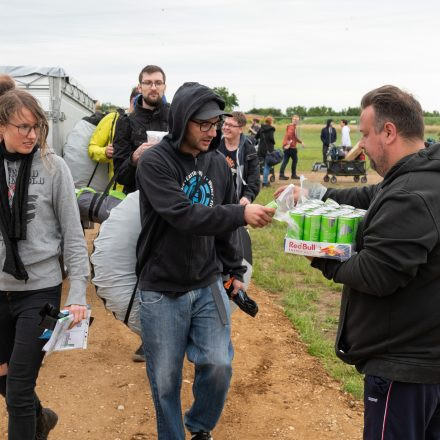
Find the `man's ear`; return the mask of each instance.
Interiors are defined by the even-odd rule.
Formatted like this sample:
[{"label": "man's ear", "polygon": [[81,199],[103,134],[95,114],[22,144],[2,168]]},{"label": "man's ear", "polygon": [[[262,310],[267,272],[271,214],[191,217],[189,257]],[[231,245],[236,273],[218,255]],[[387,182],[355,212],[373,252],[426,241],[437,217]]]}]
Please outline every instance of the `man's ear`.
[{"label": "man's ear", "polygon": [[394,123],[390,122],[386,122],[384,125],[383,131],[385,132],[386,136],[386,141],[387,143],[391,143],[396,139],[397,135],[397,129]]}]

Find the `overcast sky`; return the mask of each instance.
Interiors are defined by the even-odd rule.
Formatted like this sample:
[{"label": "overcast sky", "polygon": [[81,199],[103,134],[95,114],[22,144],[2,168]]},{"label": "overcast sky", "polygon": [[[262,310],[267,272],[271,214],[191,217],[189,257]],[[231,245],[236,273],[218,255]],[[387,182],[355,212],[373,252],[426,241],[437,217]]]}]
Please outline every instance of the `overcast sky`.
[{"label": "overcast sky", "polygon": [[393,84],[412,92],[420,101],[425,110],[440,109],[439,66],[440,2],[433,0],[408,1],[404,0],[333,0],[234,0],[158,0],[154,1],[124,0],[78,0],[66,2],[61,0],[22,0],[18,2],[0,0],[0,65],[24,65],[59,66],[84,86],[91,96],[104,102],[126,105],[131,87],[137,84],[139,71],[146,64],[159,64],[167,74],[167,97],[170,101],[176,89],[185,81],[196,81],[209,86],[225,86],[238,97],[240,109],[246,111],[253,107],[275,107],[327,105],[337,110],[350,106],[358,106],[363,93],[384,84]]}]

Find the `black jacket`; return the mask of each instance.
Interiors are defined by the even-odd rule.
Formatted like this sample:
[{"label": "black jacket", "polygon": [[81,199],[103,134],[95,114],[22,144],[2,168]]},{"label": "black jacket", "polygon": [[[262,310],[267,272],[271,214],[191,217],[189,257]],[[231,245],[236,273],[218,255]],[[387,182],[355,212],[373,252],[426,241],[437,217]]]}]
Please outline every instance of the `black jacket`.
[{"label": "black jacket", "polygon": [[274,137],[275,127],[266,124],[262,124],[262,125],[256,136],[256,139],[259,140],[258,152],[258,156],[263,159],[264,159],[267,153],[274,151],[275,141]]},{"label": "black jacket", "polygon": [[211,142],[210,150],[195,157],[181,152],[180,148],[187,124],[192,114],[205,102],[215,99],[224,107],[224,102],[210,89],[197,83],[185,83],[175,94],[170,110],[169,125],[170,133],[161,142],[145,152],[141,157],[136,175],[140,193],[141,231],[137,245],[137,272],[139,276],[139,289],[169,293],[182,293],[212,284],[222,272],[232,274],[241,279],[245,269],[242,265],[242,250],[236,229],[244,224],[244,206],[236,204],[235,189],[231,171],[223,155],[216,151],[221,133]]},{"label": "black jacket", "polygon": [[146,131],[168,131],[168,120],[169,104],[162,103],[154,110],[146,109],[142,107],[142,96],[138,96],[134,111],[130,114],[124,115],[118,118],[116,125],[113,145],[114,149],[113,159],[115,172],[117,175],[117,182],[124,185],[124,192],[129,193],[137,190],[135,180],[136,166],[131,163],[131,155],[140,145],[148,140]]},{"label": "black jacket", "polygon": [[320,269],[326,277],[344,285],[336,347],[337,355],[346,362],[352,364],[362,373],[380,376],[393,380],[417,383],[440,383],[440,198],[438,189],[440,185],[440,143],[402,159],[389,170],[382,183],[374,186],[339,190],[329,189],[324,196],[368,210],[357,236],[358,254],[343,263],[334,260],[314,259],[311,265]]},{"label": "black jacket", "polygon": [[[256,150],[253,144],[249,138],[243,134],[241,134],[239,144],[237,151],[237,166],[236,181],[237,197],[239,201],[243,197],[245,197],[251,202],[253,202],[257,196],[260,190],[260,181],[259,162]],[[221,143],[224,147],[224,138],[222,138]]]},{"label": "black jacket", "polygon": [[[327,146],[331,144],[332,143],[336,142],[337,137],[337,133],[334,127],[330,127],[325,126],[327,127],[322,128],[320,138],[323,144]],[[331,132],[330,134],[329,130],[331,128]]]}]

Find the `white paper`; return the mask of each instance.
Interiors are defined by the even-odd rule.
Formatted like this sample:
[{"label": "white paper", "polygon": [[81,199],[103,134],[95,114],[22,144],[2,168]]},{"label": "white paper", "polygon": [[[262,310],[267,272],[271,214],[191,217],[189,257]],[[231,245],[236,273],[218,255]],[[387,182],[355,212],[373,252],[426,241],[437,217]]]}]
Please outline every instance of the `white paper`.
[{"label": "white paper", "polygon": [[61,351],[75,349],[87,349],[88,334],[91,312],[90,308],[87,312],[87,317],[70,330],[69,327],[73,319],[73,315],[70,314],[65,317],[58,320],[54,330],[50,338],[43,348],[43,350],[48,354],[54,351]]}]

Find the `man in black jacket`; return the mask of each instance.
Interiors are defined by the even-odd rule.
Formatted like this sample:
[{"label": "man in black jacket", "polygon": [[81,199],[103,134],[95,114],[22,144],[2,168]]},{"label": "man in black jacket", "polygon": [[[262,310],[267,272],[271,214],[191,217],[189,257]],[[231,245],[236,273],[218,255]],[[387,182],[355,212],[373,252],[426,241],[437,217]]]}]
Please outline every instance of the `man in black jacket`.
[{"label": "man in black jacket", "polygon": [[245,269],[242,265],[242,252],[236,229],[246,224],[256,227],[263,227],[271,221],[274,210],[256,204],[240,205],[237,201],[232,174],[223,156],[217,150],[221,132],[217,129],[224,111],[224,101],[210,89],[197,83],[185,83],[175,94],[170,110],[169,121],[170,134],[141,157],[136,175],[140,193],[140,204],[142,228],[137,245],[137,271],[139,278],[142,336],[147,363],[147,369],[156,411],[158,436],[160,440],[184,440],[185,436],[181,413],[180,393],[184,355],[195,364],[194,403],[185,415],[185,424],[195,440],[211,440],[210,433],[220,417],[230,384],[233,350],[230,337],[230,313],[228,297],[222,285],[221,273],[235,277],[233,295],[243,288],[242,277]]},{"label": "man in black jacket", "polygon": [[321,270],[325,277],[344,284],[336,346],[336,353],[343,361],[354,365],[365,377],[364,399],[365,411],[364,439],[415,440],[440,438],[440,198],[438,192],[440,185],[440,143],[425,149],[423,112],[419,103],[409,94],[393,86],[383,86],[366,94],[361,101],[362,112],[360,120],[361,144],[369,158],[372,166],[384,179],[380,184],[367,187],[344,189],[328,189],[323,197],[368,210],[358,232],[356,241],[358,253],[345,262],[327,259],[312,259],[312,266]]},{"label": "man in black jacket", "polygon": [[169,104],[164,103],[164,95],[166,87],[166,77],[164,72],[159,66],[148,65],[139,73],[139,83],[138,88],[140,95],[135,102],[134,111],[119,118],[116,125],[114,140],[113,144],[114,150],[113,158],[117,183],[124,184],[124,192],[129,193],[136,190],[135,174],[139,158],[143,153],[154,144],[147,136],[147,131],[168,131],[168,118]]},{"label": "man in black jacket", "polygon": [[336,142],[337,136],[336,130],[333,126],[333,119],[327,119],[326,126],[322,128],[320,136],[323,145],[322,146],[323,163],[327,165],[327,158],[328,152],[330,145]]}]

